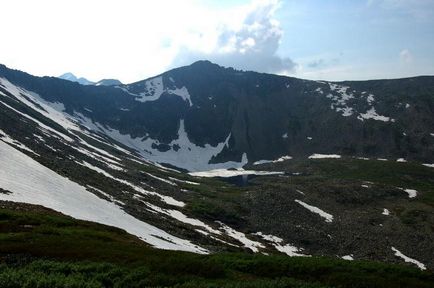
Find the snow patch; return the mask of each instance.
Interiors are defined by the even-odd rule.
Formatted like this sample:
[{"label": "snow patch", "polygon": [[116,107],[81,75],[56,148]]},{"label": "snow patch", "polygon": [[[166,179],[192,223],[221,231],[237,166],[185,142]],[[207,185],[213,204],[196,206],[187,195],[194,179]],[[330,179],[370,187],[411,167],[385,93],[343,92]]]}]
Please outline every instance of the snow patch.
[{"label": "snow patch", "polygon": [[195,182],[191,181],[183,180],[171,177],[169,177],[169,179],[176,182],[188,184],[193,185],[200,185],[200,183]]},{"label": "snow patch", "polygon": [[262,164],[271,163],[283,162],[283,161],[292,159],[292,157],[290,156],[283,156],[275,160],[262,160],[256,161],[252,164],[254,165],[258,165]]},{"label": "snow patch", "polygon": [[289,244],[283,244],[283,239],[279,237],[271,235],[263,234],[262,232],[258,232],[253,234],[254,235],[260,236],[263,240],[270,242],[275,248],[277,250],[280,252],[284,253],[291,257],[304,256],[310,256],[304,254],[298,253],[303,250]]},{"label": "snow patch", "polygon": [[164,92],[181,97],[183,100],[188,102],[190,107],[193,106],[190,95],[186,87],[184,86],[180,88],[170,89],[164,87],[163,78],[162,76],[159,76],[148,80],[144,82],[144,91],[138,94],[131,93],[128,89],[128,87],[118,87],[125,91],[131,95],[135,96],[137,101],[142,102],[156,101],[161,97]]},{"label": "snow patch", "polygon": [[308,159],[325,159],[329,158],[333,159],[337,159],[341,158],[341,156],[336,154],[313,154],[309,156]]},{"label": "snow patch", "polygon": [[150,173],[144,172],[142,173],[144,173],[152,178],[153,178],[160,181],[168,184],[173,186],[177,186],[177,184],[169,180],[159,177],[156,176]]},{"label": "snow patch", "polygon": [[317,214],[322,217],[325,218],[325,221],[331,223],[333,220],[333,215],[330,214],[324,211],[319,208],[308,204],[304,202],[297,199],[294,201],[301,205],[305,208],[314,213]]},{"label": "snow patch", "polygon": [[187,216],[178,210],[164,209],[146,202],[142,201],[143,203],[153,210],[159,213],[164,214],[183,223],[203,228],[209,232],[214,234],[221,235],[222,233],[221,231],[214,229],[208,225],[201,221],[197,219],[191,218]]},{"label": "snow patch", "polygon": [[[360,114],[357,118],[362,121],[366,119],[370,119],[380,121],[387,122],[392,120],[395,120],[388,117],[384,116],[377,114],[377,113],[374,107],[371,107],[370,110],[366,111],[366,113],[360,113]],[[393,122],[395,121],[391,121]]]},{"label": "snow patch", "polygon": [[261,171],[251,170],[245,170],[240,168],[240,169],[235,170],[219,169],[212,170],[199,172],[190,172],[189,174],[193,176],[200,177],[224,177],[224,178],[237,176],[248,175],[256,175],[260,176],[271,175],[282,175],[285,173],[283,172]]},{"label": "snow patch", "polygon": [[407,193],[409,198],[415,198],[417,195],[417,190],[413,189],[406,189],[399,187],[396,188],[400,190],[401,190]]},{"label": "snow patch", "polygon": [[254,252],[256,253],[259,252],[259,248],[265,248],[265,247],[262,243],[248,239],[244,233],[235,230],[225,224],[221,222],[217,221],[221,226],[221,230],[225,231],[226,234],[232,238],[236,239],[244,245],[244,247],[248,248]]},{"label": "snow patch", "polygon": [[390,211],[388,209],[384,208],[382,214],[383,215],[389,216],[390,215]]},{"label": "snow patch", "polygon": [[354,260],[353,255],[354,254],[349,254],[351,255],[347,255],[340,257],[345,260],[352,261]]},{"label": "snow patch", "polygon": [[392,251],[396,252],[395,253],[395,256],[402,258],[405,262],[411,263],[416,265],[420,270],[426,270],[426,268],[424,264],[420,262],[405,255],[397,249],[395,247],[391,247]]}]

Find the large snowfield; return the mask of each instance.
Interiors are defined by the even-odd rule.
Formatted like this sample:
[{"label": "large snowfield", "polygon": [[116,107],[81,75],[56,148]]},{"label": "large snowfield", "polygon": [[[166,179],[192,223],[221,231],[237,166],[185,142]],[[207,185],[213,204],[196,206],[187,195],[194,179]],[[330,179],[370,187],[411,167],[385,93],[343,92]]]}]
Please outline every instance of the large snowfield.
[{"label": "large snowfield", "polygon": [[137,219],[128,214],[115,204],[102,199],[89,192],[86,188],[60,175],[35,161],[30,157],[1,141],[0,142],[0,187],[13,193],[10,194],[0,194],[0,200],[5,200],[42,205],[78,219],[91,221],[124,229],[128,232],[139,237],[146,242],[158,248],[173,250],[180,250],[198,253],[207,253],[208,251],[192,243],[169,234],[164,231]]}]

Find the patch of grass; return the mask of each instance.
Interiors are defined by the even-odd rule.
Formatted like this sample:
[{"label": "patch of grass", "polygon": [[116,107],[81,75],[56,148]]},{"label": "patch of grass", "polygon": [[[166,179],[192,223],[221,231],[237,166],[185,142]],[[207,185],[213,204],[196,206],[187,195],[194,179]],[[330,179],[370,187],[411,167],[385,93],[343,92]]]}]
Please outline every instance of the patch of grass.
[{"label": "patch of grass", "polygon": [[336,259],[312,257],[306,258],[295,258],[279,255],[264,255],[241,253],[224,253],[209,255],[199,255],[185,252],[160,250],[151,248],[135,237],[119,229],[84,221],[79,221],[47,209],[24,204],[14,208],[4,204],[0,211],[1,218],[0,223],[0,287],[146,287],[150,286],[179,287],[305,287],[309,288],[332,287],[432,287],[434,283],[433,274],[405,266],[391,265],[376,262],[348,261]]},{"label": "patch of grass", "polygon": [[414,199],[414,201],[421,201],[434,207],[434,168],[425,167],[418,163],[409,162],[405,163],[392,161],[364,160],[349,158],[343,158],[341,159],[326,159],[304,160],[292,160],[267,167],[273,170],[284,170],[290,172],[301,172],[303,176],[293,177],[294,184],[301,183],[308,183],[312,181],[316,181],[320,182],[336,180],[363,181],[368,181],[389,186],[415,189],[423,194]]}]

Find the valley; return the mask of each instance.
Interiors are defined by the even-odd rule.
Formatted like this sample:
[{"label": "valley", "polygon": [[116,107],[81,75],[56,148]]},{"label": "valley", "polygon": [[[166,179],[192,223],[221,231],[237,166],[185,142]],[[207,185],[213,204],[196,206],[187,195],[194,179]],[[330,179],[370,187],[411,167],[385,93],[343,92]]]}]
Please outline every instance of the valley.
[{"label": "valley", "polygon": [[[0,65],[0,234],[2,265],[0,269],[0,284],[11,263],[19,263],[16,276],[33,268],[38,276],[38,265],[80,270],[83,264],[61,264],[65,261],[93,261],[90,270],[119,271],[123,282],[143,274],[150,279],[148,285],[187,285],[179,287],[198,287],[214,281],[216,287],[239,284],[244,279],[254,279],[259,287],[323,287],[329,286],[354,287],[357,279],[345,280],[348,274],[355,273],[376,287],[429,287],[433,282],[434,256],[434,129],[434,77],[335,83],[308,80],[222,68],[205,60],[136,83],[113,86],[84,85],[50,77],[38,77]],[[148,269],[161,271],[161,279],[150,278]],[[398,273],[407,275],[401,283],[389,282]],[[172,260],[172,256],[194,270],[185,271]],[[244,176],[243,184],[237,185],[227,177]],[[132,263],[148,267],[130,272],[126,272]],[[177,280],[170,275],[176,269],[185,277]],[[46,248],[58,242],[64,243],[50,253]],[[377,270],[374,279],[369,280],[365,272]],[[66,274],[55,281],[66,281]],[[36,261],[55,261],[40,264]]]}]

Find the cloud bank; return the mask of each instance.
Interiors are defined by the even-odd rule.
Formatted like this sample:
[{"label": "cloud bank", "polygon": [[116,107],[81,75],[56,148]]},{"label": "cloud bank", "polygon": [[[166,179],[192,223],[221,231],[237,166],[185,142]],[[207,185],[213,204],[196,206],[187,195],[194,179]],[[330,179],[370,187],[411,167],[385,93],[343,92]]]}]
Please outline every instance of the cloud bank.
[{"label": "cloud bank", "polygon": [[[206,39],[215,44],[202,49],[202,45],[195,46],[185,42],[180,48],[174,59],[172,66],[186,65],[198,60],[205,59],[209,60],[223,66],[228,66],[243,70],[250,70],[263,72],[284,74],[294,72],[296,65],[290,58],[278,56],[277,52],[283,35],[279,22],[275,19],[274,15],[279,6],[279,1],[256,1],[247,6],[236,9],[229,14],[228,20],[217,23],[215,28],[214,39]],[[240,19],[234,22],[233,19]]]}]

